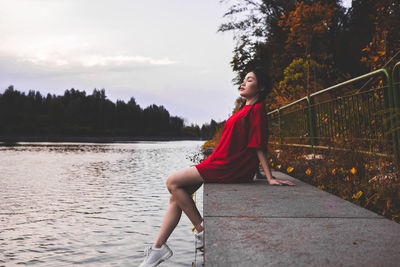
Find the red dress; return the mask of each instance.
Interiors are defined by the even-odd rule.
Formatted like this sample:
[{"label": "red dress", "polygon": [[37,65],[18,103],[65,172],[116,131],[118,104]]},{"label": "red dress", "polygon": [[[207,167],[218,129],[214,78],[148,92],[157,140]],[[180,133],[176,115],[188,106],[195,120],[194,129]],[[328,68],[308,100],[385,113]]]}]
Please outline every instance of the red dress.
[{"label": "red dress", "polygon": [[248,126],[248,138],[246,138],[246,131],[244,127],[244,117],[250,109],[251,105],[246,105],[241,109],[235,113],[226,121],[222,131],[220,140],[211,155],[195,166],[205,183],[237,183],[250,182],[253,178],[259,166],[259,160],[256,153],[256,148],[260,148],[267,151],[267,133],[268,129],[265,108],[265,104],[262,102],[254,105],[249,115]]}]

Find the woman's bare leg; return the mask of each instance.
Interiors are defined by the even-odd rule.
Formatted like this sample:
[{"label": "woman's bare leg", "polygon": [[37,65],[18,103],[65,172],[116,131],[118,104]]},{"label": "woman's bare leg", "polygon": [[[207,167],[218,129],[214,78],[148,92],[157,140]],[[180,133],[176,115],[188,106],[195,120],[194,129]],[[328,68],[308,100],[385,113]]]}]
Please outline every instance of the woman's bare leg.
[{"label": "woman's bare leg", "polygon": [[177,225],[181,217],[182,211],[175,201],[173,200],[173,196],[171,196],[168,208],[165,214],[157,237],[153,245],[153,247],[157,248],[161,247],[161,245],[165,243],[168,238]]},{"label": "woman's bare leg", "polygon": [[[162,244],[164,244],[177,225],[180,219],[183,210],[199,232],[203,230],[201,223],[203,220],[191,196],[197,189],[201,187],[203,180],[195,167],[187,167],[168,176],[166,181],[167,187],[171,194],[169,205],[164,217],[159,233],[152,247],[160,248]],[[182,209],[179,201],[177,195],[181,201],[183,198],[183,205],[184,209]]]},{"label": "woman's bare leg", "polygon": [[178,205],[185,213],[192,223],[197,229],[202,221],[202,218],[191,197],[189,193],[185,189],[185,187],[190,186],[194,184],[200,184],[204,182],[202,178],[195,167],[193,166],[191,167],[185,168],[173,173],[167,177],[166,184],[169,191],[173,196]]}]

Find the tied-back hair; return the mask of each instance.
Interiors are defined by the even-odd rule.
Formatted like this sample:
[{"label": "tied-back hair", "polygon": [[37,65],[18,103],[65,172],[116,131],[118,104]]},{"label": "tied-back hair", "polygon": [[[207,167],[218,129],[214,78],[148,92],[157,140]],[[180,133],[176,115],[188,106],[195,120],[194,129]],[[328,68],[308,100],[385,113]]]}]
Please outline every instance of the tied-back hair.
[{"label": "tied-back hair", "polygon": [[[272,81],[269,75],[265,70],[265,69],[258,67],[251,69],[247,71],[247,73],[252,72],[254,73],[257,79],[257,84],[259,89],[263,88],[264,86],[264,90],[259,92],[257,101],[251,106],[244,118],[244,126],[246,130],[246,135],[248,140],[249,128],[248,126],[249,116],[254,106],[258,103],[263,103],[265,106],[265,101],[266,97],[272,90]],[[245,100],[241,105],[239,109],[239,110],[243,108],[246,104]]]}]

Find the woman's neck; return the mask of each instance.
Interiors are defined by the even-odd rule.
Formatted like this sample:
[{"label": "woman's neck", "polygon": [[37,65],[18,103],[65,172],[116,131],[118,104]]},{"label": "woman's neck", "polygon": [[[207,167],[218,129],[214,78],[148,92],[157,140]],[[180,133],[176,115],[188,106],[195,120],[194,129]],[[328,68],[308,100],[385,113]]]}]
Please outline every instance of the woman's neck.
[{"label": "woman's neck", "polygon": [[246,105],[251,105],[256,103],[258,99],[258,96],[257,95],[254,97],[246,100]]}]

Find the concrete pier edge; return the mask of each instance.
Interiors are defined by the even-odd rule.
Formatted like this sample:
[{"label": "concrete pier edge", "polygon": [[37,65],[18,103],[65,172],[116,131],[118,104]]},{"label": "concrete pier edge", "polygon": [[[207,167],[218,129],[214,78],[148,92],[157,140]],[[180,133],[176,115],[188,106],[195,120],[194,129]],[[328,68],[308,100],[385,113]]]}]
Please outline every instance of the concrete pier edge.
[{"label": "concrete pier edge", "polygon": [[399,266],[400,258],[400,225],[382,216],[334,195],[280,172],[272,171],[275,178],[292,181],[296,186],[270,186],[265,179],[255,180],[251,183],[243,184],[227,184],[205,183],[203,204],[205,235],[204,266],[210,267],[223,266],[357,266]]}]

